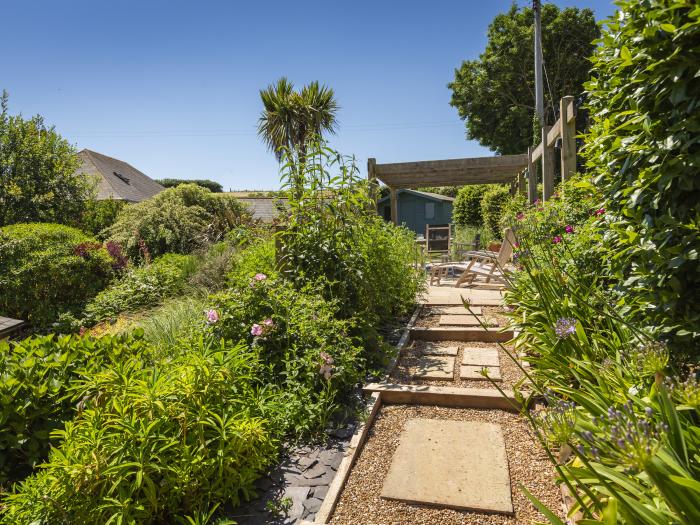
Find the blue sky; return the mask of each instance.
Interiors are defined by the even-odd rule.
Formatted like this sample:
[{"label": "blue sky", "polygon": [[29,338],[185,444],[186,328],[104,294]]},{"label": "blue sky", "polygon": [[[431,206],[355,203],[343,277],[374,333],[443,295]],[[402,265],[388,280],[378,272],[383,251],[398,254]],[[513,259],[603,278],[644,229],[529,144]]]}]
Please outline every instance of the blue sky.
[{"label": "blue sky", "polygon": [[[338,134],[330,138],[332,146],[344,153],[356,155],[364,173],[367,157],[376,157],[379,163],[489,155],[489,151],[474,142],[465,141],[463,124],[449,105],[450,93],[446,86],[462,60],[476,58],[485,46],[487,26],[496,14],[509,8],[511,0],[395,1],[304,1],[290,2],[143,0],[11,0],[3,2],[3,30],[0,34],[0,47],[3,51],[0,87],[9,90],[11,113],[40,114],[72,143],[127,161],[153,178],[208,178],[219,181],[227,189],[271,189],[279,187],[277,164],[255,133],[261,107],[258,91],[284,74],[298,85],[317,79],[333,88],[340,105]],[[611,0],[555,1],[560,6],[590,7],[600,20],[615,12]]]}]

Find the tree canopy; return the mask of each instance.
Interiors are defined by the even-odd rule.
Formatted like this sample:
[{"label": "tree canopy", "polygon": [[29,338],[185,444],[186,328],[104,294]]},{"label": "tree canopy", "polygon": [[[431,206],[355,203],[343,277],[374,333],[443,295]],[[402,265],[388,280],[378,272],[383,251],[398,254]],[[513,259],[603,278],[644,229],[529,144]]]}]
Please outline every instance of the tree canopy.
[{"label": "tree canopy", "polygon": [[[531,8],[518,8],[514,3],[508,12],[496,16],[488,30],[488,42],[485,50],[477,60],[464,61],[459,69],[455,69],[455,79],[447,85],[452,91],[451,105],[457,108],[460,117],[466,121],[466,136],[501,154],[523,154],[533,143],[533,115],[535,111],[534,68],[534,14]],[[553,108],[557,108],[561,96],[582,94],[582,84],[589,79],[590,59],[594,49],[593,41],[599,37],[600,32],[591,9],[568,8],[561,10],[554,4],[543,4],[542,9],[542,45],[545,70],[545,103],[546,121],[551,124],[555,119]]]},{"label": "tree canopy", "polygon": [[21,115],[10,116],[8,112],[8,94],[4,90],[0,102],[0,226],[23,222],[46,222],[73,223],[78,220],[85,206],[85,201],[93,195],[94,182],[75,172],[80,162],[74,147],[59,135],[53,127],[47,127],[40,115],[25,120]]}]

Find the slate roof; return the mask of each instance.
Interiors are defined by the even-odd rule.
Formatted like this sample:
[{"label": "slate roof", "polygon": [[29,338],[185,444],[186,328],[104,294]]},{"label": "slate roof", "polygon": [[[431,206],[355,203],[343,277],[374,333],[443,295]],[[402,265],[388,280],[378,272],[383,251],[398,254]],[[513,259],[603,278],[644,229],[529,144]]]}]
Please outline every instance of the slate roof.
[{"label": "slate roof", "polygon": [[264,222],[272,222],[275,217],[279,214],[278,205],[280,203],[285,206],[287,200],[278,198],[238,198],[237,200],[247,206],[253,217],[253,219],[258,219]]},{"label": "slate roof", "polygon": [[[455,198],[435,193],[429,192],[425,192],[416,190],[408,189],[399,189],[398,194],[405,192],[427,198],[433,200],[445,201],[450,202],[454,202]],[[390,196],[388,195],[378,200],[381,202],[387,200]]]},{"label": "slate roof", "polygon": [[86,149],[78,153],[82,163],[76,172],[96,176],[98,181],[97,192],[97,199],[102,200],[111,198],[117,200],[124,200],[130,202],[138,202],[148,199],[161,191],[165,188],[129,164],[120,160]]}]

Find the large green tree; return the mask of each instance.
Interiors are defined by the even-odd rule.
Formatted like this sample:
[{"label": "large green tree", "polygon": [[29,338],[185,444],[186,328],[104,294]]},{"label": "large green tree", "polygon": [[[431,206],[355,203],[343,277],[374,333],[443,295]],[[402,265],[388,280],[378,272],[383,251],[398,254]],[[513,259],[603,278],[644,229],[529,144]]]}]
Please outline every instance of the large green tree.
[{"label": "large green tree", "polygon": [[79,165],[79,159],[74,148],[52,128],[45,125],[42,117],[38,116],[26,120],[20,115],[10,116],[8,112],[8,95],[4,90],[0,103],[0,226],[23,222],[43,222],[74,223],[79,219],[94,188],[94,182],[75,172]]},{"label": "large green tree", "polygon": [[[455,69],[455,79],[448,85],[452,92],[451,105],[457,108],[461,118],[466,121],[467,138],[476,140],[500,154],[522,154],[533,142],[533,115],[535,111],[534,82],[534,16],[531,8],[518,8],[514,3],[508,12],[497,15],[488,28],[488,44],[478,60],[464,61],[459,69]],[[553,105],[556,109],[561,96],[582,94],[582,85],[588,79],[590,67],[589,59],[594,49],[593,41],[600,35],[592,11],[588,9],[568,8],[561,10],[554,4],[543,4],[542,9],[543,57],[546,71],[545,94],[546,121],[551,124],[554,120]]]}]

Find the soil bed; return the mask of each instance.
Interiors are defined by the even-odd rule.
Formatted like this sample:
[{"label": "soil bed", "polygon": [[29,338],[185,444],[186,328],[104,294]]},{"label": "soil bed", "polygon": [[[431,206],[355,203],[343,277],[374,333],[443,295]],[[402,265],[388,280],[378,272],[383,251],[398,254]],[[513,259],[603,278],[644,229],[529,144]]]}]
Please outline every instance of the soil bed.
[{"label": "soil bed", "polygon": [[[555,472],[547,457],[531,433],[527,421],[518,415],[496,410],[459,409],[423,406],[389,405],[382,407],[369,433],[368,439],[349,478],[330,523],[335,525],[352,524],[439,524],[443,525],[464,524],[522,524],[546,520],[532,505],[517,485],[521,483],[541,501],[561,517],[561,498],[559,490],[555,483]],[[511,487],[515,516],[510,516],[457,510],[405,503],[381,498],[382,484],[387,474],[403,428],[408,419],[426,418],[467,421],[485,421],[500,424],[503,430],[511,480]]]},{"label": "soil bed", "polygon": [[[478,347],[497,348],[499,355],[500,371],[502,380],[497,384],[507,392],[511,392],[513,387],[523,378],[522,372],[509,356],[497,344],[480,342],[444,341],[431,342],[419,341],[413,341],[409,346],[402,350],[396,366],[389,377],[391,382],[403,384],[412,384],[442,386],[455,386],[467,388],[494,388],[491,382],[487,380],[464,380],[460,378],[460,366],[465,347]],[[459,349],[455,362],[453,380],[438,380],[418,379],[413,377],[418,361],[427,345],[442,347],[455,347]],[[513,347],[506,346],[511,352]]]}]

